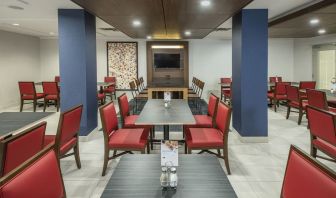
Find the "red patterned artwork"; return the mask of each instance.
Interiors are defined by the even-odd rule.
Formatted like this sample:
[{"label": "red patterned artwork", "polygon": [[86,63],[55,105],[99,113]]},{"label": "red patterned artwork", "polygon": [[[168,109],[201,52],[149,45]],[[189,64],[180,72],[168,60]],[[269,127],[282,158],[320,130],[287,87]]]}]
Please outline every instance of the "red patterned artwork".
[{"label": "red patterned artwork", "polygon": [[137,51],[137,42],[108,42],[107,45],[108,67],[108,76],[116,76],[116,83],[117,81],[116,88],[119,89],[129,89],[129,83],[137,77],[138,64],[137,57],[138,56]]}]

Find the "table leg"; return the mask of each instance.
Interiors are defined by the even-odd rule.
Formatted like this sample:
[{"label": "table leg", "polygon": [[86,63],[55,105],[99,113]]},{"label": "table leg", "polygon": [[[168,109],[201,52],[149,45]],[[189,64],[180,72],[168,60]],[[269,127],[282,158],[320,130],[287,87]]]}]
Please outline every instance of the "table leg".
[{"label": "table leg", "polygon": [[102,94],[103,92],[103,86],[100,86],[99,93]]},{"label": "table leg", "polygon": [[164,140],[169,140],[169,125],[165,125],[163,126],[164,134]]}]

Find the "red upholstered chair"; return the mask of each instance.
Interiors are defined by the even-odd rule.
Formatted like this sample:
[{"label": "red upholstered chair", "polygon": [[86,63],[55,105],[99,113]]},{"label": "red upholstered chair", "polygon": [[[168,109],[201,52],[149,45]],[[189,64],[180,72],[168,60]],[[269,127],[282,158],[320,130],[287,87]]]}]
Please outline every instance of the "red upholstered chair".
[{"label": "red upholstered chair", "polygon": [[23,106],[25,104],[24,101],[33,101],[33,106],[34,112],[36,111],[37,101],[39,99],[45,98],[43,93],[36,93],[34,82],[19,82],[20,100],[20,112],[22,112]]},{"label": "red upholstered chair", "polygon": [[14,169],[36,154],[44,148],[44,141],[45,131],[47,123],[43,122],[36,125],[17,134],[5,139],[0,142],[1,153],[0,158],[0,175],[1,177]]},{"label": "red upholstered chair", "polygon": [[183,128],[183,132],[185,136],[185,133],[189,133],[189,128],[210,128],[214,126],[218,103],[219,102],[219,98],[216,96],[212,94],[210,94],[208,105],[208,114],[206,115],[194,115],[194,118],[196,122],[196,124],[192,125],[184,125]]},{"label": "red upholstered chair", "polygon": [[269,82],[274,83],[278,82],[282,82],[282,77],[281,77],[275,76],[277,77],[269,77]]},{"label": "red upholstered chair", "polygon": [[[300,91],[302,90],[311,89],[315,89],[316,85],[316,81],[300,81],[299,88]],[[300,92],[300,95],[301,98],[307,99],[307,94],[304,92]]]},{"label": "red upholstered chair", "polygon": [[[57,155],[59,159],[73,155],[75,156],[76,163],[78,168],[81,169],[81,164],[80,160],[79,151],[78,134],[80,129],[80,125],[82,113],[83,105],[79,105],[67,111],[61,113],[59,121],[58,128],[56,135],[45,135],[45,147],[49,144],[55,144],[55,150]],[[68,153],[72,149],[75,151],[72,153]]]},{"label": "red upholstered chair", "polygon": [[231,97],[231,87],[232,79],[230,78],[220,78],[220,82],[223,83],[229,84],[229,86],[221,85],[221,100],[225,99],[224,100],[225,102],[227,98],[230,99]]},{"label": "red upholstered chair", "polygon": [[122,95],[118,97],[118,102],[119,108],[122,124],[122,128],[145,128],[147,133],[150,133],[146,135],[149,135],[151,144],[151,148],[153,149],[153,140],[152,138],[154,134],[154,126],[148,125],[135,125],[135,123],[136,119],[137,121],[138,115],[130,115],[129,104],[127,96],[124,92]]},{"label": "red upholstered chair", "polygon": [[[231,108],[223,102],[219,102],[218,105],[217,112],[215,120],[215,127],[211,128],[190,128],[188,133],[186,133],[186,146],[189,154],[194,150],[201,150],[200,153],[207,152],[215,155],[220,158],[224,159],[228,174],[230,174],[230,170],[228,158],[228,135],[231,117]],[[208,149],[217,149],[218,154],[212,152]],[[223,149],[223,155],[221,155],[221,149]]]},{"label": "red upholstered chair", "polygon": [[197,91],[197,85],[196,87],[197,81],[198,79],[195,77],[193,77],[192,80],[192,84],[190,88],[188,88],[188,93],[193,94],[191,93],[196,93]]},{"label": "red upholstered chair", "polygon": [[336,173],[315,159],[311,157],[300,149],[294,146],[291,146],[288,159],[280,197],[283,198],[309,198],[336,197]]},{"label": "red upholstered chair", "polygon": [[0,179],[0,196],[4,198],[65,198],[66,194],[63,181],[61,172],[58,160],[54,150],[51,145],[39,152],[27,161]]},{"label": "red upholstered chair", "polygon": [[[101,120],[103,128],[104,134],[104,144],[105,146],[103,171],[102,172],[102,176],[104,176],[107,168],[108,161],[112,159],[116,158],[127,153],[132,153],[132,151],[140,151],[145,154],[146,144],[147,146],[147,152],[149,153],[148,134],[147,129],[143,128],[126,128],[118,129],[118,120],[117,116],[113,102],[110,102],[105,105],[99,108]],[[114,150],[112,158],[109,156],[110,150]],[[121,153],[117,154],[117,151],[124,151]]]},{"label": "red upholstered chair", "polygon": [[325,92],[311,89],[308,89],[306,90],[308,102],[309,105],[314,107],[329,111],[336,112],[336,108],[329,107],[328,104],[326,94]]},{"label": "red upholstered chair", "polygon": [[275,88],[274,92],[271,92],[267,94],[267,96],[270,100],[271,102],[274,106],[274,110],[276,113],[277,109],[278,104],[279,106],[279,101],[286,101],[287,99],[286,90],[286,86],[291,84],[288,82],[276,82],[275,84]]},{"label": "red upholstered chair", "polygon": [[141,83],[140,79],[134,78],[134,81],[136,85],[136,90],[138,94],[148,94],[148,90],[147,89],[143,89]]},{"label": "red upholstered chair", "polygon": [[324,159],[330,160],[330,158],[325,158],[321,156],[317,156],[317,150],[319,150],[331,157],[333,159],[332,161],[336,162],[336,117],[335,119],[336,114],[331,112],[327,111],[311,106],[307,106],[307,113],[309,124],[310,131],[311,135],[311,155],[314,157],[320,157]]},{"label": "red upholstered chair", "polygon": [[42,111],[45,111],[47,106],[48,106],[49,101],[54,101],[57,108],[57,112],[59,111],[60,101],[60,96],[59,89],[57,83],[58,82],[42,82],[42,84],[44,95],[44,110]]},{"label": "red upholstered chair", "polygon": [[98,92],[97,94],[97,98],[100,103],[100,105],[106,104],[105,103],[106,98],[105,93],[102,93]]},{"label": "red upholstered chair", "polygon": [[298,125],[300,125],[302,120],[302,118],[305,113],[306,105],[307,107],[308,103],[307,100],[304,100],[301,98],[300,97],[298,88],[294,86],[286,86],[287,98],[287,114],[286,119],[288,119],[292,108],[298,109],[299,111]]},{"label": "red upholstered chair", "polygon": [[104,82],[113,83],[113,84],[103,89],[103,91],[105,94],[110,96],[110,97],[112,101],[112,95],[114,95],[115,100],[116,98],[116,77],[104,77]]},{"label": "red upholstered chair", "polygon": [[58,83],[60,82],[60,76],[55,76],[54,81]]}]

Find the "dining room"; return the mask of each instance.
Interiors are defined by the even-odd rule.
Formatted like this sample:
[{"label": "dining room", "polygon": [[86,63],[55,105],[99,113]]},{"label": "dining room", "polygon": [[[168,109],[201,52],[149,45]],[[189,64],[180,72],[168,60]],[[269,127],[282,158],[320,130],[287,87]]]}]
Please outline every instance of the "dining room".
[{"label": "dining room", "polygon": [[332,0],[288,0],[278,1],[256,0],[139,0],[135,1],[109,0],[5,0],[0,3],[0,130],[0,193],[2,197],[93,197],[256,197],[336,197],[336,29],[334,25],[336,2]]}]

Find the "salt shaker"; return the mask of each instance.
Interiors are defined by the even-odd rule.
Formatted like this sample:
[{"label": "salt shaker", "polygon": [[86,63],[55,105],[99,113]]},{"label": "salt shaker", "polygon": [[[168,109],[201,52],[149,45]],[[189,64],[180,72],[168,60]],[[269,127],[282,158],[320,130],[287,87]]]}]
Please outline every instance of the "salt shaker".
[{"label": "salt shaker", "polygon": [[176,168],[175,167],[171,167],[170,169],[170,173],[169,177],[170,181],[169,184],[170,182],[170,187],[175,188],[177,187],[178,179],[176,171]]},{"label": "salt shaker", "polygon": [[165,188],[169,186],[169,176],[167,171],[167,167],[162,167],[162,170],[160,178],[161,187]]}]

